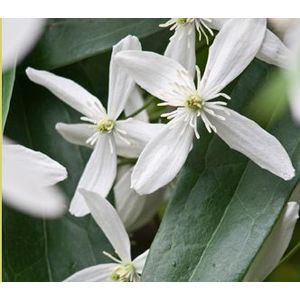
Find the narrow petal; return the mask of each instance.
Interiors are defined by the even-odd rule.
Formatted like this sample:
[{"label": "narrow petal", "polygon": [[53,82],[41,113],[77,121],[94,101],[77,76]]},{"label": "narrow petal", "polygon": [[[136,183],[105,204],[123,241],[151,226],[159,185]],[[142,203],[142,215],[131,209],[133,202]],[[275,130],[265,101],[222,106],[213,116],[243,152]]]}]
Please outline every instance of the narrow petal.
[{"label": "narrow petal", "polygon": [[137,272],[140,274],[142,274],[147,257],[149,253],[149,250],[146,250],[146,251],[137,257],[133,260],[133,263],[135,267]]},{"label": "narrow petal", "polygon": [[55,75],[49,72],[45,71],[36,70],[32,68],[27,68],[26,73],[30,80],[46,88],[61,100],[68,104],[70,106],[84,115],[96,120],[100,119],[105,114],[105,110],[102,105],[98,99],[83,88],[73,81],[69,79]]},{"label": "narrow petal", "polygon": [[201,83],[200,89],[203,97],[207,98],[220,91],[225,87],[241,73],[255,57],[262,43],[266,29],[266,19],[232,19],[225,23],[225,24],[217,35],[212,45],[209,50],[209,55],[205,71]]},{"label": "narrow petal", "polygon": [[194,78],[195,72],[196,59],[195,46],[195,28],[194,24],[187,24],[184,26],[178,27],[175,32],[173,36],[172,36],[164,54],[164,55],[173,59],[177,61],[188,71],[192,78]]},{"label": "narrow petal", "polygon": [[89,267],[77,272],[66,279],[63,281],[68,282],[103,282],[112,281],[111,278],[112,273],[114,269],[119,265],[114,263],[110,263],[108,264],[101,264]]},{"label": "narrow petal", "polygon": [[[180,122],[174,123],[170,122],[147,144],[140,156],[132,174],[132,186],[140,195],[153,193],[155,191],[164,186],[174,179],[182,167],[186,159],[191,148],[194,133],[192,128],[187,124]],[[170,128],[171,125],[175,125],[174,127]]]},{"label": "narrow petal", "polygon": [[139,228],[148,223],[158,210],[162,200],[164,191],[160,190],[150,195],[146,195],[142,196],[137,194],[134,190],[130,188],[131,184],[131,176],[133,167],[127,166],[122,166],[118,171],[118,179],[114,187],[115,205],[117,211],[127,230],[131,232]]},{"label": "narrow petal", "polygon": [[120,52],[126,50],[141,50],[141,45],[138,38],[129,35],[123,39],[117,44],[113,48],[110,64],[109,90],[108,107],[108,114],[112,119],[117,119],[120,114],[123,110],[133,87],[134,83],[133,81],[119,65],[115,61],[115,55]]},{"label": "narrow petal", "polygon": [[182,94],[175,93],[173,88],[177,85],[183,85],[190,89],[194,89],[194,84],[192,78],[181,64],[172,59],[152,52],[140,51],[124,51],[116,55],[116,60],[121,66],[125,68],[128,73],[134,80],[140,86],[154,96],[168,102],[173,105],[182,105]]},{"label": "narrow petal", "polygon": [[78,124],[57,123],[55,128],[65,140],[73,144],[78,145],[84,146],[92,148],[92,146],[91,145],[86,143],[87,139],[93,135],[94,131],[90,126],[90,125],[82,123]]},{"label": "narrow petal", "polygon": [[290,51],[278,37],[273,33],[269,30],[266,30],[266,33],[261,46],[256,56],[259,59],[266,62],[267,63],[275,65],[283,68],[287,68],[290,55]]},{"label": "narrow petal", "polygon": [[86,166],[79,182],[71,203],[70,208],[70,213],[78,217],[86,215],[90,212],[85,202],[83,196],[79,192],[79,188],[82,188],[96,192],[105,197],[107,196],[111,188],[116,176],[117,161],[116,154],[115,144],[110,134],[106,134],[99,137],[91,156]]},{"label": "narrow petal", "polygon": [[262,168],[267,170],[285,180],[289,180],[294,177],[295,172],[290,159],[286,151],[277,139],[251,120],[227,108],[227,111],[230,115],[223,113],[223,117],[227,120],[223,121],[211,116],[209,117],[211,121],[216,127],[218,136],[222,139],[232,148],[242,153],[248,157]]},{"label": "narrow petal", "polygon": [[143,122],[138,120],[132,119],[128,119],[123,121],[117,121],[116,125],[116,129],[122,130],[121,131],[126,133],[126,135],[121,135],[128,141],[127,143],[117,134],[115,134],[115,138],[117,147],[117,151],[118,155],[130,158],[134,158],[138,157],[144,148],[147,143],[155,136],[160,132],[165,125],[161,124]]},{"label": "narrow petal", "polygon": [[[124,111],[125,111],[125,115],[128,116],[136,112],[136,111],[144,106],[144,100],[139,89],[135,84],[130,94],[127,102],[126,103]],[[142,111],[133,118],[139,120],[141,121],[148,122],[149,122],[149,117],[146,110],[144,110]]]},{"label": "narrow petal", "polygon": [[128,235],[122,222],[114,207],[104,198],[100,194],[82,189],[80,189],[80,192],[83,196],[89,208],[94,219],[98,225],[104,233],[114,248],[116,252],[123,262],[131,262],[130,241]]},{"label": "narrow petal", "polygon": [[299,208],[299,204],[295,202],[289,202],[286,206],[279,219],[261,248],[253,262],[243,281],[250,281],[259,282],[264,280],[273,270],[279,263],[281,258],[285,252],[290,242],[298,217]]},{"label": "narrow petal", "polygon": [[3,177],[2,181],[3,191],[3,198],[5,203],[23,212],[36,217],[46,217],[51,218],[60,216],[66,209],[64,195],[54,185],[67,177],[66,169],[58,163],[42,153],[34,151],[19,145],[3,145],[3,157],[2,161],[3,167]]}]

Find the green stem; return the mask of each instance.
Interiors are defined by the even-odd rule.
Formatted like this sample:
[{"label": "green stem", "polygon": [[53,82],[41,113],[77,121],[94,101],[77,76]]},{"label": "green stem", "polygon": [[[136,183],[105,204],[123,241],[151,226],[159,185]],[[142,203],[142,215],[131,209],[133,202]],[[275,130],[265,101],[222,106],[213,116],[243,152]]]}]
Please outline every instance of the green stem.
[{"label": "green stem", "polygon": [[126,117],[128,118],[132,118],[134,117],[144,110],[153,102],[154,102],[155,98],[152,98],[152,97],[144,103],[144,105],[133,113]]},{"label": "green stem", "polygon": [[118,163],[117,166],[119,167],[125,165],[130,164],[134,165],[136,163],[137,159],[129,159],[123,158],[125,159],[121,159]]},{"label": "green stem", "polygon": [[290,251],[280,260],[279,264],[281,264],[288,260],[289,259],[299,250],[300,250],[300,242],[297,242],[299,243],[290,250],[292,251]]}]

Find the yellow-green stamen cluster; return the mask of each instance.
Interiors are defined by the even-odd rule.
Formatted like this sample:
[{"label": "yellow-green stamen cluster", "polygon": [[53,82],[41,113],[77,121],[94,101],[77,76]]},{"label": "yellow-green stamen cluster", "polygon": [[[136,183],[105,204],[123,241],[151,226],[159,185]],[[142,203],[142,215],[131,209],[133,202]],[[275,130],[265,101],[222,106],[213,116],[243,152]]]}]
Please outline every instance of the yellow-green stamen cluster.
[{"label": "yellow-green stamen cluster", "polygon": [[107,118],[103,118],[105,119],[100,120],[96,125],[97,130],[101,132],[101,133],[105,133],[109,132],[114,128],[115,124],[114,120]]},{"label": "yellow-green stamen cluster", "polygon": [[204,102],[200,96],[196,94],[197,95],[192,95],[186,98],[185,103],[186,107],[187,107],[192,110],[197,111],[202,109],[204,105]]},{"label": "yellow-green stamen cluster", "polygon": [[138,277],[134,266],[131,261],[130,263],[121,264],[113,270],[111,277],[113,281],[128,282],[136,281]]},{"label": "yellow-green stamen cluster", "polygon": [[188,18],[177,18],[177,22],[179,25],[183,25],[187,23],[188,22]]}]

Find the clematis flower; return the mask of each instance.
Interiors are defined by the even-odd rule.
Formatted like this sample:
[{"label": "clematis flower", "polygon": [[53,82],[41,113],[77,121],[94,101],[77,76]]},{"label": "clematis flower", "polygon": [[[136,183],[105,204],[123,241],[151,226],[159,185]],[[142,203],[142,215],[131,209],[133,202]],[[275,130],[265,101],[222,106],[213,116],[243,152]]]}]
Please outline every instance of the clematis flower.
[{"label": "clematis flower", "polygon": [[46,217],[51,218],[60,216],[65,210],[65,202],[62,193],[54,185],[59,182],[64,180],[67,176],[67,170],[61,165],[44,154],[30,149],[20,145],[14,144],[5,138],[2,149],[3,151],[3,156],[2,160],[3,172],[2,186],[3,190],[3,199],[6,204],[24,213],[37,217]]},{"label": "clematis flower", "polygon": [[86,281],[121,281],[126,282],[139,281],[148,254],[148,250],[133,260],[131,259],[130,246],[130,240],[122,222],[112,205],[100,195],[93,192],[82,189],[80,190],[89,208],[94,219],[109,240],[119,258],[117,258],[105,252],[102,252],[114,261],[114,263],[101,264],[84,269],[74,274],[64,281]]},{"label": "clematis flower", "polygon": [[4,18],[2,21],[2,68],[4,72],[11,68],[18,62],[20,62],[33,46],[40,36],[44,27],[45,19],[33,18]]},{"label": "clematis flower", "polygon": [[83,188],[95,191],[104,197],[108,194],[116,177],[117,163],[117,154],[127,157],[136,157],[155,132],[162,127],[158,124],[151,124],[132,119],[122,120],[117,120],[121,113],[132,90],[134,83],[115,63],[114,57],[119,52],[125,50],[134,49],[140,51],[141,47],[138,39],[132,36],[128,36],[113,47],[112,56],[110,66],[110,77],[108,103],[107,112],[98,99],[87,91],[71,80],[57,76],[51,73],[27,68],[26,72],[29,78],[34,82],[47,88],[55,95],[63,101],[84,115],[81,120],[88,123],[70,124],[57,123],[56,130],[68,141],[75,144],[87,146],[93,148],[92,154],[85,168],[77,187],[70,206],[70,213],[76,216],[82,216],[88,214],[89,210],[82,196],[78,191],[78,188]]},{"label": "clematis flower", "polygon": [[276,223],[269,236],[264,243],[261,249],[258,253],[253,262],[243,281],[254,281],[259,282],[264,280],[275,268],[279,263],[281,258],[285,252],[290,242],[297,220],[299,217],[299,204],[296,202],[288,202],[285,207],[279,219]]},{"label": "clematis flower", "polygon": [[[199,35],[199,41],[204,36],[208,45],[209,37],[214,35],[212,29],[220,31],[225,23],[231,19],[225,18],[213,18],[209,19],[199,18],[180,18],[178,19],[171,19],[164,24],[160,25],[162,27],[166,27],[170,26],[170,30],[175,30],[174,35],[170,38],[170,42],[165,51],[165,56],[175,59],[185,67],[189,71],[192,76],[194,76],[195,68],[194,68],[196,60],[195,47],[195,36],[197,31]],[[257,58],[270,64],[273,64],[280,67],[287,67],[289,53],[288,49],[278,37],[269,30],[267,28],[260,48],[256,54]],[[235,19],[241,22],[245,19]],[[251,38],[247,42],[252,43]],[[264,19],[265,25],[266,27],[266,22]]]},{"label": "clematis flower", "polygon": [[[241,73],[254,58],[260,46],[265,34],[265,20],[246,19],[242,21],[233,19],[227,22],[219,33],[210,49],[206,69],[201,79],[199,67],[197,70],[197,89],[192,77],[186,69],[175,60],[151,52],[125,51],[117,55],[116,59],[126,70],[139,85],[153,95],[163,100],[162,105],[175,106],[175,110],[162,116],[171,120],[146,146],[140,156],[132,174],[132,187],[140,194],[151,193],[170,182],[178,173],[186,160],[193,143],[194,133],[198,139],[197,122],[202,120],[208,131],[213,131],[232,148],[244,154],[261,167],[286,180],[293,178],[295,171],[288,155],[278,140],[260,127],[254,122],[226,107],[226,102],[214,99],[221,97],[229,100],[229,96],[221,92],[223,88]],[[251,44],[247,41],[251,39]]]}]

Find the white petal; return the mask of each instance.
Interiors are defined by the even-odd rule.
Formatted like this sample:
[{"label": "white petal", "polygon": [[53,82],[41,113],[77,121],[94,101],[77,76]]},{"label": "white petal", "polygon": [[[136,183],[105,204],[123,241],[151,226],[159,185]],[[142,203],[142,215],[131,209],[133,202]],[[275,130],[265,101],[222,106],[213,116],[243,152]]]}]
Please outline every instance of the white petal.
[{"label": "white petal", "polygon": [[113,48],[110,64],[109,90],[108,105],[108,115],[112,118],[116,120],[120,114],[123,110],[127,100],[133,87],[134,82],[118,64],[114,60],[116,54],[122,51],[127,50],[141,50],[141,45],[137,37],[132,36],[128,36],[123,39],[117,44]]},{"label": "white petal", "polygon": [[125,226],[128,231],[133,231],[139,228],[148,223],[158,210],[159,207],[163,198],[163,192],[164,191],[160,190],[154,194],[141,196],[137,194],[134,190],[130,188],[131,184],[131,176],[133,167],[127,166],[122,166],[118,173],[123,173],[118,176],[119,177],[114,187],[115,205],[118,213]]},{"label": "white petal", "polygon": [[212,45],[209,50],[209,54],[207,63],[203,77],[201,81],[201,85],[200,90],[204,98],[208,98],[213,95],[216,88],[218,93],[240,74],[254,58],[260,47],[266,31],[266,19],[232,19],[225,23],[225,24],[217,35]]},{"label": "white petal", "polygon": [[173,36],[172,36],[164,54],[164,55],[173,59],[177,61],[188,71],[192,78],[194,77],[195,71],[196,60],[195,45],[195,28],[194,24],[187,24],[184,26],[178,27],[175,32]]},{"label": "white petal", "polygon": [[231,20],[228,18],[210,18],[211,22],[206,24],[210,25],[208,26],[211,28],[219,31],[228,20]]},{"label": "white petal", "polygon": [[140,194],[149,194],[164,186],[174,179],[182,167],[186,159],[191,148],[194,133],[192,128],[187,124],[180,122],[176,123],[174,127],[170,128],[173,122],[170,122],[148,143],[141,154],[135,167],[134,168],[132,176],[132,187]]},{"label": "white petal", "polygon": [[286,151],[277,139],[251,120],[229,109],[225,110],[231,114],[227,115],[224,110],[223,116],[227,120],[223,121],[210,116],[210,120],[216,127],[218,136],[222,139],[232,148],[244,154],[261,167],[286,180],[293,178],[295,174],[295,172],[290,159]]},{"label": "white petal", "polygon": [[[100,194],[104,197],[108,195],[116,176],[116,170],[117,166],[115,144],[110,134],[105,134],[99,137],[91,156],[86,166],[79,182],[71,203],[70,208],[70,213],[76,216],[83,216],[89,213],[89,210],[82,196],[79,192],[79,188],[82,188],[94,191]],[[112,145],[113,149],[110,149]],[[109,141],[111,138],[111,142]]]},{"label": "white petal", "polygon": [[133,260],[133,263],[135,267],[137,272],[140,274],[142,274],[143,270],[147,257],[149,253],[149,250],[146,250],[146,251],[137,257]]},{"label": "white petal", "polygon": [[295,202],[289,202],[286,206],[279,219],[276,223],[269,236],[264,243],[253,262],[243,281],[252,281],[259,282],[264,280],[273,270],[278,264],[280,260],[287,248],[291,239],[298,217],[299,208],[299,204]]},{"label": "white petal", "polygon": [[45,19],[35,18],[4,18],[2,21],[2,64],[3,72],[9,69],[14,66],[16,62],[20,62],[24,58],[34,45],[40,36],[43,30],[45,23]]},{"label": "white petal", "polygon": [[296,77],[293,81],[290,82],[289,93],[289,98],[291,109],[292,114],[296,122],[298,122],[299,125],[300,123],[300,75],[297,81]]},{"label": "white petal", "polygon": [[165,125],[161,124],[148,123],[133,119],[128,119],[123,121],[117,121],[116,126],[119,129],[127,133],[125,136],[121,135],[127,139],[130,144],[127,143],[121,139],[115,133],[115,138],[117,146],[117,151],[118,155],[123,156],[129,158],[134,158],[138,157],[145,146],[152,138],[160,132]]},{"label": "white petal", "polygon": [[73,144],[78,145],[84,146],[88,147],[93,148],[91,145],[86,143],[87,139],[93,135],[94,131],[90,126],[90,125],[82,123],[78,124],[57,123],[55,127],[56,129],[65,140]]},{"label": "white petal", "polygon": [[19,145],[3,145],[3,197],[5,202],[9,205],[31,215],[39,217],[56,217],[62,214],[65,209],[65,203],[63,195],[58,189],[52,186],[68,177],[66,169],[58,163],[47,156],[43,154]]},{"label": "white petal", "polygon": [[[136,112],[136,111],[144,106],[144,100],[139,89],[135,84],[130,94],[127,102],[126,103],[124,111],[125,111],[125,115],[128,116]],[[146,110],[144,110],[142,111],[133,118],[139,120],[141,121],[148,122],[149,122],[149,117]]]},{"label": "white petal", "polygon": [[95,120],[98,120],[105,115],[105,110],[102,105],[100,101],[86,90],[72,80],[61,77],[46,71],[42,71],[31,68],[27,68],[26,73],[30,80],[46,88],[61,100],[68,104],[70,106],[84,115],[89,117]]},{"label": "white petal", "polygon": [[111,264],[101,264],[89,267],[77,272],[66,279],[63,281],[68,282],[102,282],[111,281],[111,277],[113,270],[119,265],[114,263],[109,263]]},{"label": "white petal", "polygon": [[266,30],[266,33],[261,46],[256,56],[257,58],[270,64],[285,68],[288,66],[288,60],[290,55],[290,51],[277,36],[269,30]]},{"label": "white petal", "polygon": [[116,59],[134,80],[140,86],[154,96],[168,102],[173,105],[182,105],[182,95],[174,92],[175,85],[183,85],[191,89],[194,89],[194,84],[192,78],[180,63],[172,59],[152,52],[140,51],[125,51],[116,55]]},{"label": "white petal", "polygon": [[89,208],[94,219],[98,225],[104,233],[114,248],[116,252],[123,262],[131,262],[130,244],[130,240],[123,224],[114,207],[104,198],[100,194],[82,189],[79,190],[83,196]]}]

